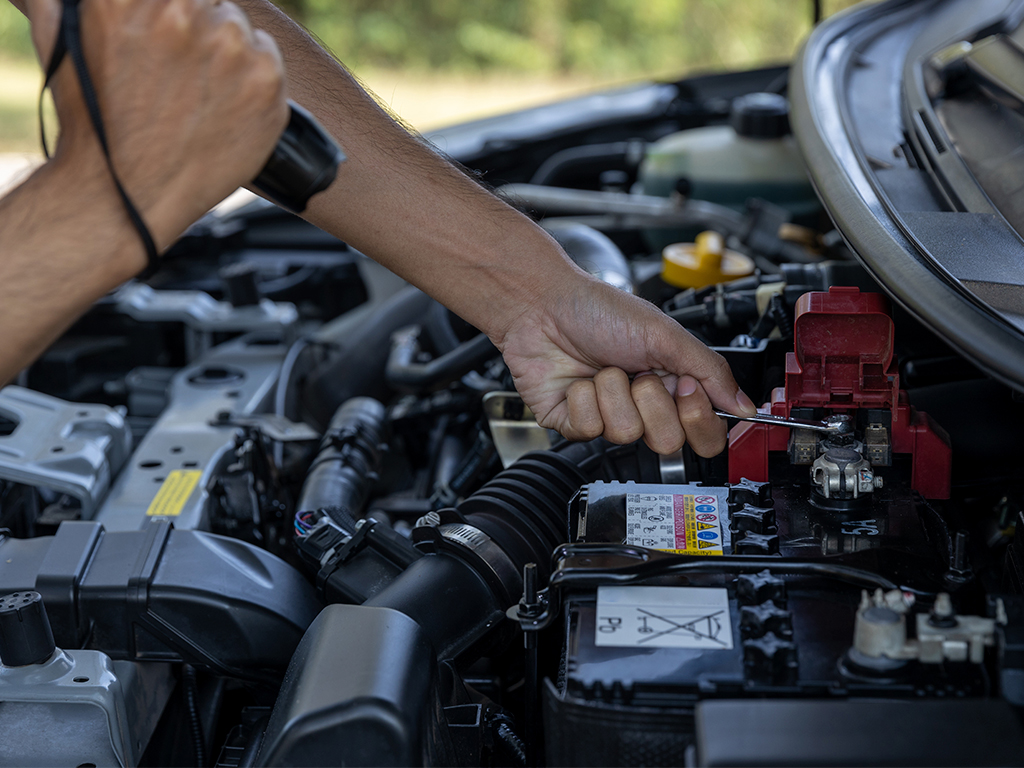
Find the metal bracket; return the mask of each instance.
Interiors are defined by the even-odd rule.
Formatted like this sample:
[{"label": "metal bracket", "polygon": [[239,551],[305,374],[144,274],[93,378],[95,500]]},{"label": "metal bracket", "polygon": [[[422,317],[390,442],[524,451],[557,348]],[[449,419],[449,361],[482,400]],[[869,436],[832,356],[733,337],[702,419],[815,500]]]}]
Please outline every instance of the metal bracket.
[{"label": "metal bracket", "polygon": [[523,401],[517,392],[496,391],[487,393],[483,398],[483,409],[488,422],[495,447],[506,469],[525,454],[535,450],[549,450],[552,444],[549,431],[538,424],[532,411]]},{"label": "metal bracket", "polygon": [[315,429],[304,423],[291,421],[285,417],[272,414],[239,415],[228,412],[222,412],[217,419],[209,421],[209,426],[234,426],[255,429],[271,440],[279,442],[306,442],[320,440],[320,435]]},{"label": "metal bracket", "polygon": [[112,480],[130,454],[132,437],[130,429],[117,411],[102,405],[71,403],[21,387],[9,386],[0,391],[0,415],[18,424],[10,434],[0,438],[0,479],[48,489],[69,495],[80,500],[83,518],[89,518],[108,492]]}]

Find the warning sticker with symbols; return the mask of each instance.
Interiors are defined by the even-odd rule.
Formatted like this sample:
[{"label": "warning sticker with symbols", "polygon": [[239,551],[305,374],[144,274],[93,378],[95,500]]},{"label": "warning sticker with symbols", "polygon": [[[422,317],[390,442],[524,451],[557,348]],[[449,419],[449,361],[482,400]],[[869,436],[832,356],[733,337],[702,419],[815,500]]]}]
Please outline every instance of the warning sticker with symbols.
[{"label": "warning sticker with symbols", "polygon": [[169,473],[146,511],[146,516],[179,516],[196,486],[202,473],[200,470],[176,470]]},{"label": "warning sticker with symbols", "polygon": [[600,646],[680,648],[697,649],[729,649],[733,647],[731,618],[727,590],[720,588],[637,586],[600,586],[598,590],[595,635],[595,645]]},{"label": "warning sticker with symbols", "polygon": [[718,488],[703,488],[695,485],[663,486],[637,484],[630,488],[631,492],[626,494],[626,544],[692,555],[724,555],[730,544],[727,510],[727,490]]}]

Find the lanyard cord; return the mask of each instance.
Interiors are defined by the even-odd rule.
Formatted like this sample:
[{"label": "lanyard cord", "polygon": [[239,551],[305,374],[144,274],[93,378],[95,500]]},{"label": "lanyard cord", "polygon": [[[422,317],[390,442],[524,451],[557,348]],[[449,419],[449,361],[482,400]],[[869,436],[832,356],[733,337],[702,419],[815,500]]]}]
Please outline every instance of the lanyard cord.
[{"label": "lanyard cord", "polygon": [[79,0],[64,0],[61,20],[55,45],[46,73],[39,101],[39,117],[42,145],[45,156],[49,158],[50,154],[46,139],[43,118],[43,94],[66,54],[70,56],[78,76],[84,101],[112,178],[125,210],[145,249],[148,265],[142,276],[148,276],[154,273],[159,265],[159,254],[150,232],[142,217],[125,190],[114,169],[95,89],[86,64],[80,34]]}]

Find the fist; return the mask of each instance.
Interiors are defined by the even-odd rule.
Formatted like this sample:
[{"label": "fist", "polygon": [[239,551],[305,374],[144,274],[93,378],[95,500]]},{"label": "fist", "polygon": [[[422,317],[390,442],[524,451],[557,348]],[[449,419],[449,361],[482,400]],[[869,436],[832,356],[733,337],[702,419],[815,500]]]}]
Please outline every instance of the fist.
[{"label": "fist", "polygon": [[[206,0],[82,0],[80,7],[82,42],[86,63],[97,93],[114,169],[150,229],[160,251],[166,249],[186,227],[239,186],[254,179],[270,155],[288,120],[283,65],[276,44],[266,33],[252,29],[245,14],[233,2]],[[82,187],[117,196],[86,109],[72,61],[66,56],[51,84],[61,129],[53,162],[71,166]],[[59,28],[61,9],[60,0],[24,0],[22,6],[32,25],[33,40],[43,67],[48,65]]]}]

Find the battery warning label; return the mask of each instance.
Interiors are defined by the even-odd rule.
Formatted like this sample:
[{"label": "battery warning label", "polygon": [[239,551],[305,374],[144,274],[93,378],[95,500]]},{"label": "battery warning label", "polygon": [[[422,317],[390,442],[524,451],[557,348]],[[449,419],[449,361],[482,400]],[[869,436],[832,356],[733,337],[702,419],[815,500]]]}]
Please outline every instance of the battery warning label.
[{"label": "battery warning label", "polygon": [[626,494],[626,544],[691,555],[723,555],[730,543],[725,499],[712,489],[693,488],[692,492],[678,492],[687,487],[677,487],[675,493],[646,492],[638,486],[637,492]]},{"label": "battery warning label", "polygon": [[727,590],[719,588],[628,586],[599,586],[595,619],[595,646],[652,647],[720,650],[733,648],[731,613]]}]

